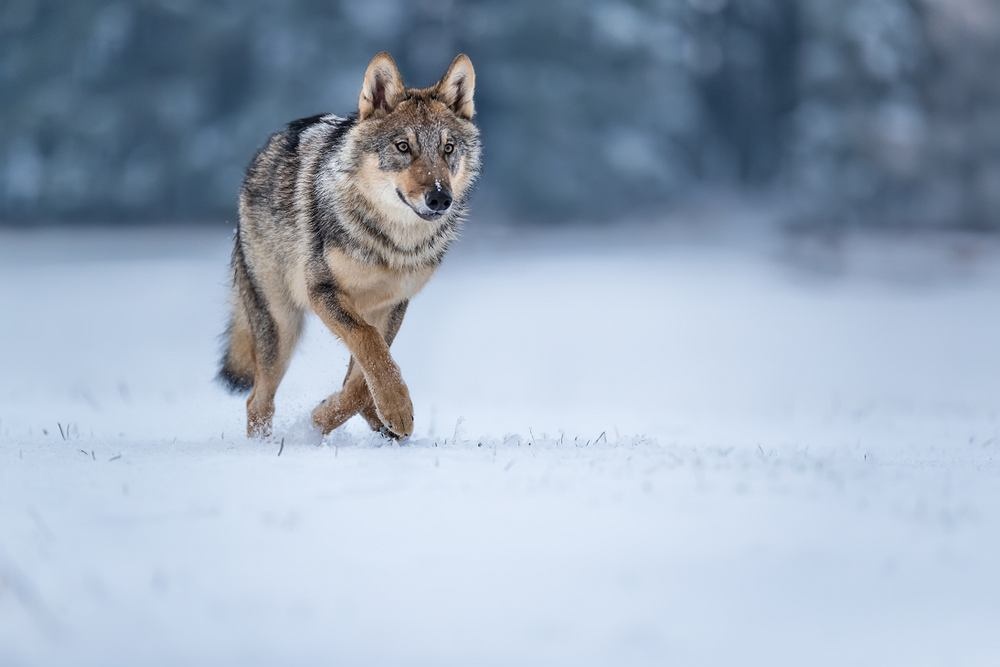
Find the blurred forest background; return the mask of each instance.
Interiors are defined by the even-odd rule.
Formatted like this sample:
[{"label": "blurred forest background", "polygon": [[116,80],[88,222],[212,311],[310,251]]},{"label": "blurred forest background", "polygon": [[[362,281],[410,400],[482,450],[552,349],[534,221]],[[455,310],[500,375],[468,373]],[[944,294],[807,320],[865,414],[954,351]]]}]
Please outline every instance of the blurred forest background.
[{"label": "blurred forest background", "polygon": [[391,50],[410,85],[428,85],[439,77],[456,51],[470,53],[478,72],[477,102],[487,154],[476,210],[503,220],[544,223],[648,216],[697,195],[757,196],[789,203],[790,223],[801,226],[1000,230],[1000,4],[994,0],[545,0],[315,0],[281,3],[258,0],[98,0],[74,2],[3,0],[0,14],[0,222],[24,225],[78,222],[233,221],[240,174],[257,146],[287,120],[319,112],[351,113],[355,106],[364,66],[376,50]]}]

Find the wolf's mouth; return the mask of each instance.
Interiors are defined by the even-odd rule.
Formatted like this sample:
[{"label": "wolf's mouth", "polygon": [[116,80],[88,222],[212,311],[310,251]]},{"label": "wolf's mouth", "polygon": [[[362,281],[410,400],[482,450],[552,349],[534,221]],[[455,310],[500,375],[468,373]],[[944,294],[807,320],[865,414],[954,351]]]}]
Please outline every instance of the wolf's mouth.
[{"label": "wolf's mouth", "polygon": [[405,204],[419,217],[426,221],[431,221],[439,219],[444,215],[445,211],[432,211],[422,212],[410,204],[410,203],[404,196],[401,191],[397,188],[396,193],[400,200]]}]

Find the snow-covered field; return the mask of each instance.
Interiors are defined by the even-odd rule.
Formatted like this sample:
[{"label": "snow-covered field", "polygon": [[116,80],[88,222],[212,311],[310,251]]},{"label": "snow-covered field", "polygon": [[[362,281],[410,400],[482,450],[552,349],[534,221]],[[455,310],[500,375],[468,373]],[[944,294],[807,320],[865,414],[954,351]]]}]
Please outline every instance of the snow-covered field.
[{"label": "snow-covered field", "polygon": [[314,320],[279,394],[275,441],[261,444],[243,439],[243,403],[211,383],[224,310],[228,231],[181,229],[0,233],[0,666],[21,665],[998,665],[1000,657],[1000,251],[978,239],[850,242],[839,251],[784,252],[781,244],[712,243],[632,230],[481,233],[462,244],[412,307],[394,349],[415,400],[417,432],[405,445],[386,442],[356,422],[323,441],[307,427],[307,412],[341,380],[347,355]]}]

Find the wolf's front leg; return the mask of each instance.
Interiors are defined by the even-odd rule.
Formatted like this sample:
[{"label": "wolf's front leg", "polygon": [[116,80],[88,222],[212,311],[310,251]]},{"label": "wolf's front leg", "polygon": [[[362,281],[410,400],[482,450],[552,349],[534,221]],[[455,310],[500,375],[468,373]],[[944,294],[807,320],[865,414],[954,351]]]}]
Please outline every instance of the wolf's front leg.
[{"label": "wolf's front leg", "polygon": [[379,430],[384,427],[375,410],[374,403],[360,367],[352,356],[342,388],[322,401],[312,412],[312,422],[325,434],[331,432],[359,413],[363,415],[373,430]]},{"label": "wolf's front leg", "polygon": [[[413,420],[412,401],[399,369],[389,352],[389,345],[384,335],[374,326],[363,319],[338,291],[332,281],[320,281],[310,286],[309,295],[313,308],[322,321],[345,343],[359,367],[374,403],[377,416],[389,431],[400,438],[412,434]],[[353,402],[343,401],[344,407],[352,407]],[[327,423],[332,423],[337,420],[330,419]],[[358,405],[355,412],[364,406]]]},{"label": "wolf's front leg", "polygon": [[[328,433],[344,423],[356,414],[361,414],[373,430],[380,431],[384,426],[376,411],[374,402],[361,369],[352,355],[341,390],[330,395],[313,410],[312,417],[314,424],[321,429],[323,433]],[[382,332],[387,345],[391,346],[400,328],[409,303],[405,300],[376,314],[371,323]]]}]

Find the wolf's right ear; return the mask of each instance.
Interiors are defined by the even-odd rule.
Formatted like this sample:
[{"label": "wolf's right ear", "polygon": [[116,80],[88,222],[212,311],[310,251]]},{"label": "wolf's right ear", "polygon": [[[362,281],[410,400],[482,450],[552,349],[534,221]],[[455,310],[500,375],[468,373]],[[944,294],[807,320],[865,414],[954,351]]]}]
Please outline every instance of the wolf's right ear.
[{"label": "wolf's right ear", "polygon": [[473,98],[475,90],[475,72],[471,61],[467,55],[460,54],[455,57],[444,76],[434,87],[435,95],[456,113],[460,117],[471,120],[475,114]]},{"label": "wolf's right ear", "polygon": [[405,88],[401,75],[395,62],[389,53],[383,51],[374,56],[367,67],[361,92],[359,98],[359,119],[363,120],[370,117],[391,112],[403,95]]}]

